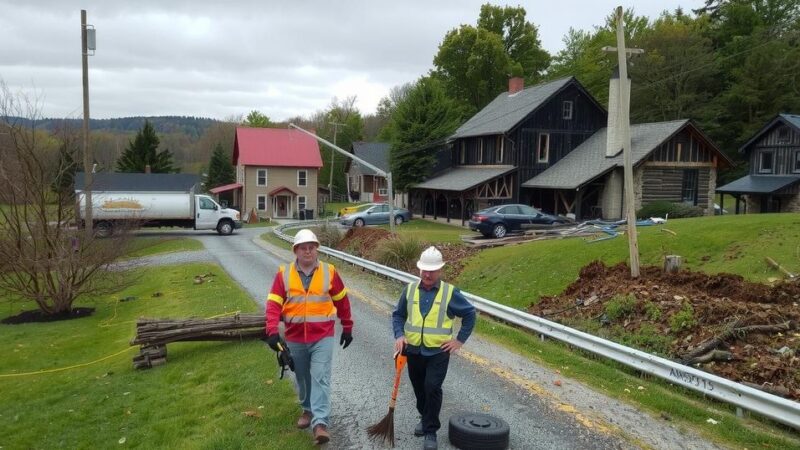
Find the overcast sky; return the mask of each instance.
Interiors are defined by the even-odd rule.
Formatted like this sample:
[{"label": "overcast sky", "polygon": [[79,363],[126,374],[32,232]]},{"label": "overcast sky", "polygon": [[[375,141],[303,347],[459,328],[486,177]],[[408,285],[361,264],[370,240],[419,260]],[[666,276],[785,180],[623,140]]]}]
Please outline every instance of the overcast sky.
[{"label": "overcast sky", "polygon": [[[97,29],[97,51],[89,60],[90,106],[91,118],[179,115],[224,119],[258,110],[277,121],[300,115],[308,116],[330,104],[333,97],[357,96],[357,105],[363,114],[373,113],[379,99],[393,87],[416,79],[431,70],[433,58],[446,32],[463,24],[475,25],[483,0],[446,0],[300,1],[140,0],[136,1],[0,0],[0,78],[12,91],[38,95],[44,117],[82,117],[80,9],[87,9],[88,22]],[[570,27],[589,30],[603,22],[620,0],[531,0],[507,3],[525,7],[528,20],[538,26],[542,46],[553,55],[563,47],[562,39]],[[687,12],[702,5],[704,0],[629,0],[637,14],[655,18],[664,10],[682,6]]]}]

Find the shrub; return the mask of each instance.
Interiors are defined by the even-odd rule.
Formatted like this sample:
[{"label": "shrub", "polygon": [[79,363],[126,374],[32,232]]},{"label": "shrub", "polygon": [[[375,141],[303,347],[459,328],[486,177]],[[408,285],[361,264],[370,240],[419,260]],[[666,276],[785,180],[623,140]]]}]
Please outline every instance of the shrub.
[{"label": "shrub", "polygon": [[607,318],[612,321],[628,315],[633,312],[636,302],[636,298],[632,293],[627,295],[616,295],[606,304],[605,311]]},{"label": "shrub", "polygon": [[683,203],[674,203],[666,201],[656,201],[644,205],[637,213],[637,217],[641,218],[660,217],[681,218],[704,216],[704,210],[697,206],[690,205]]},{"label": "shrub", "polygon": [[381,264],[411,273],[416,272],[415,263],[422,250],[423,244],[415,235],[396,235],[382,242],[380,246],[376,249],[375,260]]},{"label": "shrub", "polygon": [[621,344],[630,346],[653,353],[664,355],[668,354],[669,349],[670,337],[661,333],[654,325],[646,323],[642,323],[638,331],[631,333],[624,333],[621,338]]},{"label": "shrub", "polygon": [[318,226],[313,228],[312,228],[322,246],[334,248],[340,243],[343,237],[339,228],[335,225],[325,222]]},{"label": "shrub", "polygon": [[694,327],[697,323],[692,305],[685,301],[681,310],[670,317],[669,322],[671,328],[673,332],[678,332],[684,329],[688,329]]},{"label": "shrub", "polygon": [[645,314],[648,319],[652,321],[657,321],[662,317],[662,312],[660,308],[655,304],[649,301],[644,304]]}]

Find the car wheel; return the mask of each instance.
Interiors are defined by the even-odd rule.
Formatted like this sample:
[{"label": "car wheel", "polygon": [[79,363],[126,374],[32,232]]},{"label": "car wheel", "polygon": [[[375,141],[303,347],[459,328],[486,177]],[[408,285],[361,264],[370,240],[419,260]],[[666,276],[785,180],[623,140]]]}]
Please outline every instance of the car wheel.
[{"label": "car wheel", "polygon": [[226,220],[224,220],[218,224],[217,230],[220,235],[228,235],[232,234],[233,230],[233,225],[230,221]]},{"label": "car wheel", "polygon": [[362,227],[365,225],[365,221],[363,219],[359,218],[354,221],[353,224],[356,227]]},{"label": "car wheel", "polygon": [[449,420],[449,439],[451,444],[457,448],[466,449],[502,450],[508,448],[509,443],[510,427],[503,419],[480,413],[463,413],[452,416]]},{"label": "car wheel", "polygon": [[396,215],[394,219],[394,223],[397,225],[401,225],[404,221],[404,220],[403,216],[397,215]]},{"label": "car wheel", "polygon": [[495,238],[500,238],[504,237],[507,233],[507,229],[505,225],[501,223],[497,223],[493,228],[493,233],[492,233]]}]

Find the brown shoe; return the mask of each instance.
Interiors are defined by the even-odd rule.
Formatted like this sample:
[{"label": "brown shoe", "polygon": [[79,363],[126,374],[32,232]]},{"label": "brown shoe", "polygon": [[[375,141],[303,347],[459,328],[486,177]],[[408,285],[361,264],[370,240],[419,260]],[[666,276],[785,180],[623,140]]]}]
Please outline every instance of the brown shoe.
[{"label": "brown shoe", "polygon": [[313,432],[315,440],[315,444],[319,445],[327,443],[330,439],[330,436],[325,425],[319,424],[314,427]]},{"label": "brown shoe", "polygon": [[311,412],[307,411],[304,410],[302,414],[298,419],[296,424],[297,428],[302,429],[308,428],[310,425],[312,419],[312,415]]}]

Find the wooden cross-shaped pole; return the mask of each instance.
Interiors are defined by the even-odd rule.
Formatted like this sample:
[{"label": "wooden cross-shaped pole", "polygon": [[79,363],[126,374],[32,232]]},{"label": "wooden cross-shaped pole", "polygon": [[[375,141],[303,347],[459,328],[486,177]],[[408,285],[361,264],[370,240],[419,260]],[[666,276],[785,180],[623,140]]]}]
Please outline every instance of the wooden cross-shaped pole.
[{"label": "wooden cross-shaped pole", "polygon": [[640,272],[639,255],[636,222],[635,203],[631,150],[630,119],[630,90],[628,85],[627,62],[627,54],[643,53],[642,49],[626,49],[624,35],[623,9],[620,5],[616,10],[617,40],[617,48],[607,47],[603,50],[617,52],[619,69],[619,94],[617,126],[617,132],[622,144],[624,172],[624,190],[630,259],[631,278],[639,278]]}]

